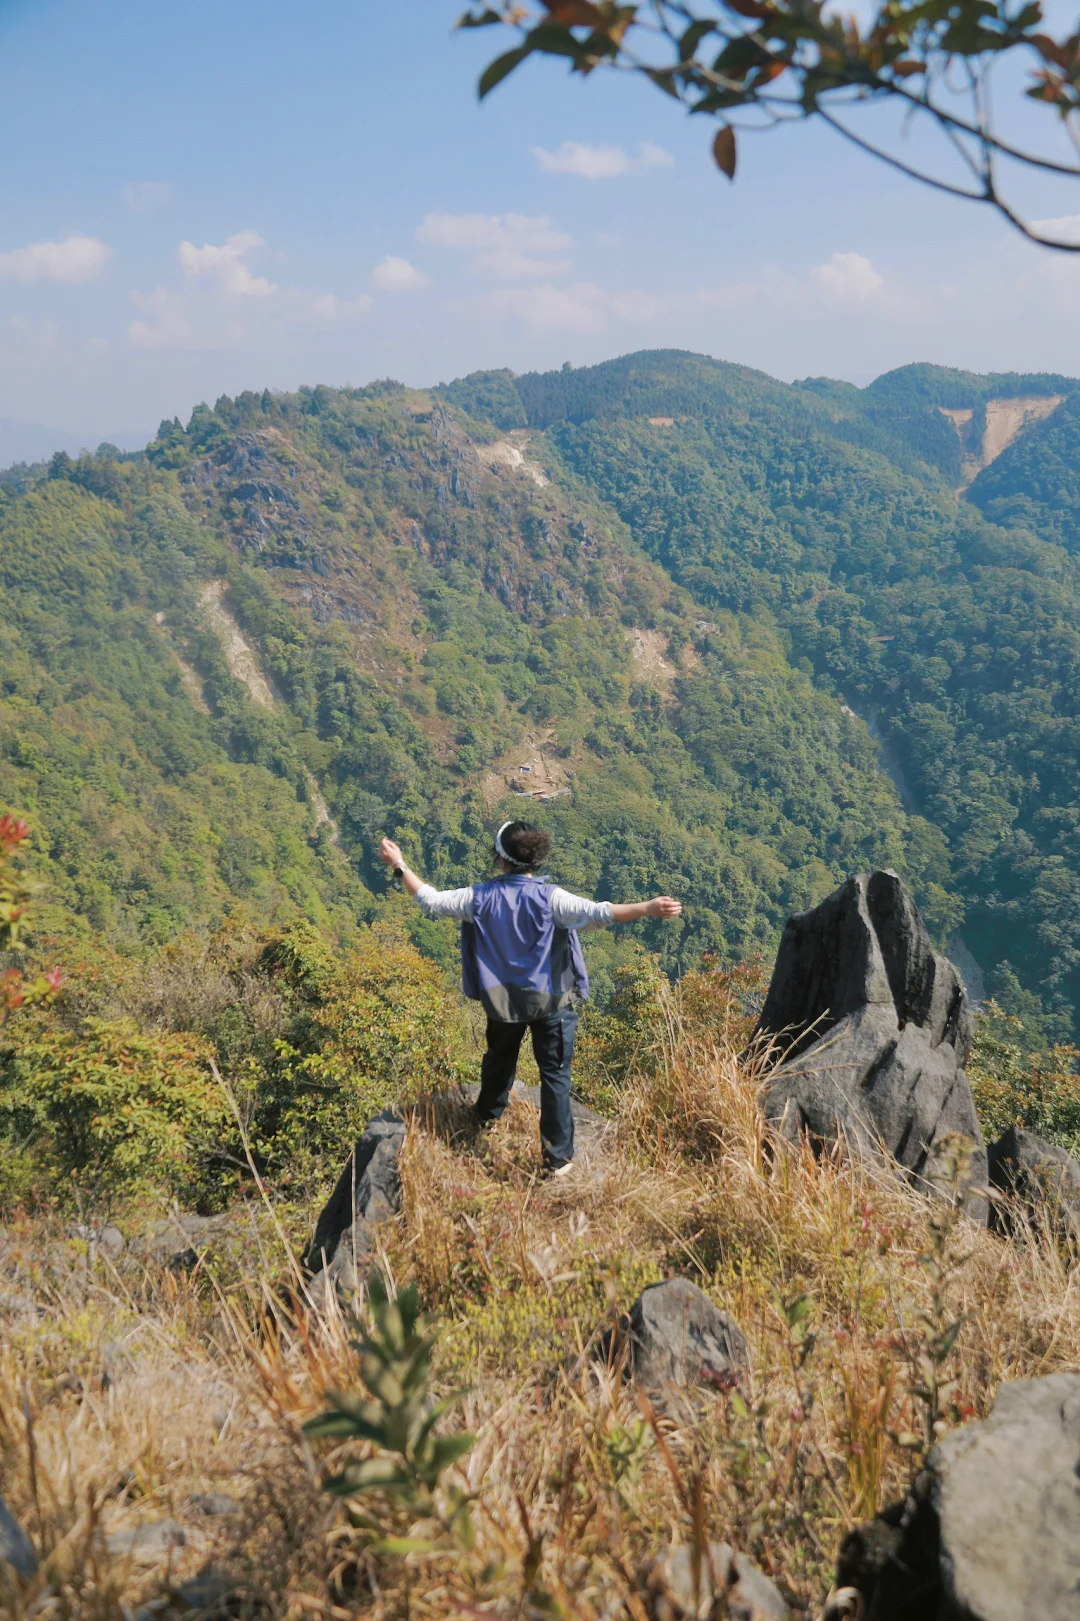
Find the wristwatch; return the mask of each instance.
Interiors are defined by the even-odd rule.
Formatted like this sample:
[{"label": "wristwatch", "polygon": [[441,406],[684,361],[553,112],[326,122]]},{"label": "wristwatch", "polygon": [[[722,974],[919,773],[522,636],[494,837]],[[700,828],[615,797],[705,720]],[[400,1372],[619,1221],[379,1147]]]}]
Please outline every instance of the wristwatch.
[{"label": "wristwatch", "polygon": [[402,879],[404,875],[404,869],[402,865],[396,865],[393,869],[394,875]]}]

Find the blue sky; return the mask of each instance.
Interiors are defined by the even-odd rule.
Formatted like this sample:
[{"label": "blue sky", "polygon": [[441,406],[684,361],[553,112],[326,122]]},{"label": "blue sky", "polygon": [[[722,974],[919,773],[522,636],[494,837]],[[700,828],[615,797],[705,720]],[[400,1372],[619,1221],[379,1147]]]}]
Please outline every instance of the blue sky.
[{"label": "blue sky", "polygon": [[[586,363],[635,348],[676,345],[751,364],[785,378],[824,373],[859,381],[918,358],[982,369],[1080,370],[1080,260],[1040,253],[981,210],[932,196],[808,126],[743,141],[738,181],[730,186],[710,163],[710,128],[644,86],[610,78],[571,79],[559,63],[533,63],[479,107],[474,89],[477,72],[499,42],[493,32],[452,35],[456,0],[187,0],[181,8],[131,0],[0,0],[0,141],[6,157],[0,225],[0,416],[86,437],[148,435],[162,418],[239,389],[366,381],[380,375],[425,384],[493,364],[522,369]],[[1029,197],[1034,214],[1080,213],[1080,195],[1039,189]]]}]

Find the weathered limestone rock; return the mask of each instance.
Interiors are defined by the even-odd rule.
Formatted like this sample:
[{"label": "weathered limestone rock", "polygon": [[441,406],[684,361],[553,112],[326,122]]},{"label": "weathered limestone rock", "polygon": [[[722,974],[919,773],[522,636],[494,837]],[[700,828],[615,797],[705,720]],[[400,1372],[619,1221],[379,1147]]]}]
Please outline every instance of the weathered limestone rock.
[{"label": "weathered limestone rock", "polygon": [[614,1351],[627,1357],[628,1370],[643,1384],[652,1389],[702,1387],[726,1390],[734,1387],[748,1362],[746,1341],[738,1325],[689,1280],[677,1278],[648,1286],[623,1318]]},{"label": "weathered limestone rock", "polygon": [[105,1548],[112,1558],[130,1560],[137,1564],[153,1564],[171,1555],[172,1550],[186,1547],[187,1538],[183,1528],[176,1520],[164,1519],[144,1523],[138,1526],[109,1533],[105,1538]]},{"label": "weathered limestone rock", "polygon": [[715,1614],[725,1615],[731,1621],[788,1621],[791,1611],[775,1586],[741,1553],[734,1552],[727,1543],[712,1542],[705,1556],[695,1561],[695,1550],[689,1545],[678,1545],[655,1560],[648,1584],[654,1595],[654,1612],[658,1621],[710,1621]]},{"label": "weathered limestone rock", "polygon": [[[992,1187],[1023,1205],[1035,1219],[1043,1211],[1048,1212],[1062,1236],[1080,1244],[1080,1164],[1061,1147],[1021,1128],[1011,1127],[988,1149],[989,1182]],[[1009,1204],[995,1205],[991,1209],[991,1225],[1006,1232],[1011,1225]]]},{"label": "weathered limestone rock", "polygon": [[182,1272],[193,1270],[208,1250],[232,1246],[237,1238],[235,1217],[229,1214],[206,1217],[193,1214],[177,1213],[154,1223],[142,1234],[136,1237],[129,1246],[132,1254],[141,1260],[161,1265],[173,1271]]},{"label": "weathered limestone rock", "polygon": [[301,1261],[309,1275],[325,1271],[328,1281],[350,1293],[364,1280],[373,1249],[373,1232],[377,1224],[398,1212],[401,1198],[398,1162],[405,1131],[405,1119],[394,1110],[385,1110],[370,1121],[356,1143],[330,1197],[319,1216],[314,1234]]},{"label": "weathered limestone rock", "polygon": [[836,1586],[854,1586],[864,1599],[866,1621],[902,1621],[921,1616],[948,1621],[1080,1621],[1080,1376],[1071,1373],[1003,1384],[989,1418],[953,1430],[934,1449],[907,1502],[851,1534],[841,1548]]},{"label": "weathered limestone rock", "polygon": [[[972,1147],[967,1182],[973,1190],[986,1185],[986,1153],[965,1069],[973,1032],[972,1016],[960,976],[952,964],[933,951],[924,925],[908,891],[894,872],[882,871],[849,880],[813,910],[788,920],[756,1035],[774,1040],[780,1061],[767,1080],[762,1098],[767,1117],[792,1139],[805,1132],[821,1144],[842,1140],[852,1153],[889,1155],[918,1186],[931,1190],[944,1181],[943,1142],[954,1133],[969,1138]],[[986,1220],[986,1200],[973,1192],[967,1200],[970,1215]]]}]

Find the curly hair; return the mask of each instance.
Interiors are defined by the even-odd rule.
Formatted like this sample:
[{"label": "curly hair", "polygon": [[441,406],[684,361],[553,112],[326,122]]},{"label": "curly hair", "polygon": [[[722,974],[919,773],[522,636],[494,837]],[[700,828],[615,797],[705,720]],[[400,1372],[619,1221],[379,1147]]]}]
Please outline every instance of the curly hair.
[{"label": "curly hair", "polygon": [[551,846],[550,835],[528,824],[521,822],[513,822],[501,832],[502,847],[515,868],[525,871],[535,872],[547,862]]}]

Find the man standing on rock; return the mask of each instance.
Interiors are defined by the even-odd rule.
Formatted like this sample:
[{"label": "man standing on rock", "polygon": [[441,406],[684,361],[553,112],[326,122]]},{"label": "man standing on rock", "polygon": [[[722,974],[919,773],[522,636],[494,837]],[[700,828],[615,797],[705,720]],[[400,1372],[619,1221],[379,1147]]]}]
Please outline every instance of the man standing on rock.
[{"label": "man standing on rock", "polygon": [[550,836],[529,824],[511,820],[500,827],[493,842],[498,878],[455,890],[436,891],[408,867],[397,844],[384,838],[378,854],[395,872],[429,919],[454,918],[462,922],[463,991],[467,998],[480,1001],[487,1014],[487,1049],[482,1061],[480,1094],[475,1108],[479,1123],[486,1125],[499,1119],[507,1107],[524,1032],[531,1029],[533,1049],[541,1079],[540,1129],[545,1170],[558,1178],[572,1170],[574,1151],[574,1125],[570,1102],[570,1071],[580,1002],[588,998],[588,980],[577,931],[650,917],[675,918],[681,914],[681,902],[666,895],[628,905],[592,901],[567,892],[540,875],[550,853]]}]

